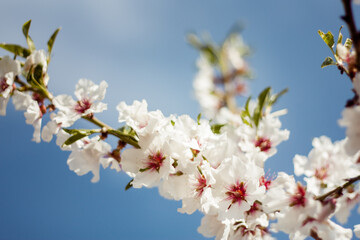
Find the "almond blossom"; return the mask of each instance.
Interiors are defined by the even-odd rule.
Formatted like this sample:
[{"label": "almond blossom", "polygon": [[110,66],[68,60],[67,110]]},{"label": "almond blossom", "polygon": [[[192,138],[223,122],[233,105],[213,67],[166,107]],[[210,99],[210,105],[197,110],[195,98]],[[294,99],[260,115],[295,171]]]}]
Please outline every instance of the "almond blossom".
[{"label": "almond blossom", "polygon": [[86,116],[90,114],[97,113],[101,112],[107,109],[107,104],[98,101],[104,100],[106,89],[108,85],[104,80],[98,86],[91,81],[86,79],[80,79],[76,86],[75,95],[77,97],[77,101],[73,100],[72,96],[64,95],[58,95],[53,99],[53,103],[55,106],[62,113],[57,115],[54,119],[57,123],[62,125],[62,127],[68,127],[74,124],[74,122],[81,118],[82,116]]},{"label": "almond blossom", "polygon": [[15,77],[20,74],[21,70],[20,64],[17,60],[13,60],[8,56],[4,56],[0,61],[0,115],[6,115],[6,107],[8,102],[10,98],[10,94],[13,90]]}]

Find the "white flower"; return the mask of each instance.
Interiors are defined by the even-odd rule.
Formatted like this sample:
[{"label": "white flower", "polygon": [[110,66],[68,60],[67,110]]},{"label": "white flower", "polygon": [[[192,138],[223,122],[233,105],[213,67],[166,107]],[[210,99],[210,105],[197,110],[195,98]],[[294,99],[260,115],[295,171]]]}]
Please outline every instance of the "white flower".
[{"label": "white flower", "polygon": [[233,157],[225,159],[219,167],[216,176],[215,174],[216,183],[214,187],[214,195],[220,199],[218,212],[220,221],[227,219],[232,220],[240,220],[245,218],[245,212],[250,209],[255,200],[260,200],[265,192],[265,187],[260,185],[259,180],[262,175],[263,177],[263,169],[255,165],[253,161],[244,156],[244,157],[233,156]]},{"label": "white flower", "polygon": [[18,74],[20,74],[21,69],[20,64],[18,61],[12,59],[8,56],[4,56],[0,61],[0,115],[6,115],[6,107],[10,97],[10,93],[13,91],[13,87],[14,79]]},{"label": "white flower", "polygon": [[309,152],[308,158],[298,155],[294,156],[294,171],[297,176],[304,174],[306,176],[305,180],[307,183],[308,190],[316,195],[321,195],[345,183],[345,179],[357,176],[360,173],[354,164],[357,159],[349,156],[345,153],[344,146],[345,141],[340,141],[333,144],[329,138],[325,136],[318,138],[314,138],[312,144],[314,148]]},{"label": "white flower", "polygon": [[[83,146],[79,148],[73,148],[72,152],[68,158],[67,163],[69,166],[70,170],[74,171],[77,175],[81,176],[91,171],[93,173],[93,177],[90,182],[95,182],[99,181],[100,175],[99,176],[100,164],[105,168],[111,164],[118,165],[118,162],[114,159],[110,158],[108,155],[111,150],[111,146],[105,142],[100,140],[98,137],[95,137],[91,139],[86,138],[79,140],[83,142]],[[120,169],[114,166],[111,168]]]},{"label": "white flower", "polygon": [[170,173],[175,173],[173,165],[174,160],[171,156],[173,152],[172,148],[166,135],[159,134],[155,134],[144,138],[140,138],[138,142],[141,148],[139,149],[126,149],[122,154],[122,159],[121,164],[124,171],[126,171],[129,176],[134,177],[132,184],[132,186],[136,188],[147,187],[152,187],[158,185],[162,179],[167,179]]},{"label": "white flower", "polygon": [[51,121],[48,122],[43,128],[41,134],[41,138],[46,142],[50,142],[52,139],[54,134],[58,133],[61,127],[60,126],[57,122],[52,119],[54,119],[56,115],[55,113],[51,113],[50,117]]},{"label": "white flower", "polygon": [[231,227],[231,222],[227,220],[223,222],[219,221],[217,216],[215,215],[206,215],[202,218],[201,223],[197,230],[200,233],[204,236],[209,238],[215,236],[216,236],[215,240],[227,240],[230,233]]},{"label": "white flower", "polygon": [[20,92],[18,91],[14,91],[14,93],[12,97],[13,103],[16,110],[26,110],[30,104],[34,101],[31,96],[27,93]]},{"label": "white flower", "polygon": [[14,91],[13,98],[12,96],[14,106],[16,110],[25,110],[25,111],[24,115],[26,119],[26,123],[29,124],[33,125],[34,129],[33,139],[32,140],[36,142],[40,142],[41,140],[40,135],[41,137],[41,129],[42,117],[43,115],[39,106],[38,102],[32,99],[32,98],[29,94],[17,91]]},{"label": "white flower", "polygon": [[59,113],[54,119],[58,124],[62,124],[62,127],[67,127],[71,126],[74,122],[83,116],[90,115],[88,114],[101,112],[107,109],[107,105],[99,101],[103,100],[106,92],[107,84],[104,80],[98,86],[91,81],[86,79],[80,79],[76,87],[75,94],[78,100],[76,102],[71,96],[65,95],[60,95],[55,97],[53,101],[55,107],[59,109]]},{"label": "white flower", "polygon": [[214,81],[215,74],[213,68],[204,55],[200,55],[199,60],[198,58],[197,65],[199,70],[194,80],[193,85],[195,92],[196,98],[198,99],[200,106],[201,106],[206,117],[213,118],[218,110],[221,106],[221,100],[218,95],[217,97],[214,93],[216,87]]},{"label": "white flower", "polygon": [[354,226],[354,232],[357,238],[360,238],[360,224],[358,224]]},{"label": "white flower", "polygon": [[24,115],[26,119],[26,123],[29,124],[33,125],[34,129],[33,140],[34,141],[38,143],[41,141],[40,135],[41,137],[41,127],[42,117],[42,113],[37,102],[33,100],[29,106],[24,114]]},{"label": "white flower", "polygon": [[29,56],[28,56],[25,62],[23,69],[25,73],[28,73],[32,67],[34,67],[38,65],[41,65],[42,67],[42,72],[45,73],[47,72],[47,55],[45,51],[43,50],[36,50]]},{"label": "white flower", "polygon": [[345,148],[347,152],[349,155],[353,155],[359,151],[360,149],[360,106],[355,106],[353,107],[348,107],[343,110],[342,115],[342,119],[339,120],[339,125],[347,128],[346,129],[347,140],[345,144]]}]

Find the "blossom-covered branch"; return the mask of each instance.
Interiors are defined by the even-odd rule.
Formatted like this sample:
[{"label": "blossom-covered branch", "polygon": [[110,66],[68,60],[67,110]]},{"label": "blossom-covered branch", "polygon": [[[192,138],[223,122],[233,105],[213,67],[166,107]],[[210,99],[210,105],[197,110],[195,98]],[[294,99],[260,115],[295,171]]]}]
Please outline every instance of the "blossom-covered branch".
[{"label": "blossom-covered branch", "polygon": [[[303,183],[296,181],[295,177],[281,171],[272,177],[265,174],[264,163],[276,154],[278,145],[289,138],[290,131],[282,128],[279,117],[287,113],[286,109],[273,112],[272,107],[288,89],[273,94],[271,87],[266,87],[255,99],[248,96],[246,80],[251,75],[245,58],[249,52],[239,33],[232,33],[219,45],[210,40],[202,41],[195,35],[190,35],[189,40],[194,47],[199,50],[198,71],[194,81],[195,92],[206,118],[193,119],[186,115],[165,117],[160,110],[148,111],[146,100],[135,101],[131,104],[121,102],[117,105],[119,128],[112,128],[94,116],[107,109],[107,104],[103,103],[108,85],[104,80],[97,84],[87,79],[80,79],[75,87],[75,97],[63,94],[54,96],[48,88],[49,77],[48,70],[52,49],[58,30],[49,38],[47,51],[37,50],[29,34],[30,20],[22,28],[28,46],[24,47],[14,44],[0,44],[2,48],[14,54],[13,58],[5,55],[0,61],[0,114],[5,115],[7,102],[12,98],[15,109],[25,111],[26,123],[34,126],[33,140],[50,142],[55,135],[56,142],[62,150],[71,152],[67,161],[70,169],[78,175],[93,173],[92,183],[100,180],[100,166],[125,172],[132,179],[125,188],[158,187],[161,195],[166,198],[181,201],[182,205],[178,212],[190,214],[200,210],[204,215],[198,231],[206,237],[214,237],[218,240],[253,239],[274,239],[270,233],[281,231],[287,233],[291,239],[300,240],[310,236],[316,239],[352,239],[352,229],[347,229],[333,221],[333,216],[342,224],[346,222],[352,210],[360,201],[360,191],[357,182],[360,177],[359,155],[360,145],[360,109],[358,97],[344,110],[340,125],[347,127],[347,138],[334,143],[325,136],[313,139],[313,148],[307,157],[296,155],[294,159],[294,169],[297,176],[305,175]],[[352,79],[355,95],[360,96],[360,76],[356,62],[359,56],[357,46],[353,51],[351,39],[346,39],[345,44],[340,30],[334,52],[335,42],[333,33],[318,32],[334,54],[335,60],[327,57],[322,66],[336,65]],[[85,119],[100,128],[84,129],[71,128],[80,119]],[[114,147],[107,142],[109,134],[120,139]],[[42,127],[43,116],[50,112],[50,120]],[[24,63],[17,59],[24,58]],[[344,1],[346,7],[349,1]]]}]

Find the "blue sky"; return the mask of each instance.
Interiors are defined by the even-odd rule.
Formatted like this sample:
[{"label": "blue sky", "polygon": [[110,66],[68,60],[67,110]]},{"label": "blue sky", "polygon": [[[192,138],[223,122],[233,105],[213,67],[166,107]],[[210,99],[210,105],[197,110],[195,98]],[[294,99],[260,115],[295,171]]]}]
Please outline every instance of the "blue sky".
[{"label": "blue sky", "polygon": [[[54,47],[52,61],[49,67],[50,82],[49,87],[55,94],[65,93],[72,94],[78,78],[87,78],[97,82],[105,79],[109,84],[106,99],[109,110],[99,117],[112,126],[117,126],[117,112],[115,108],[118,102],[146,99],[151,110],[160,109],[165,114],[188,114],[195,118],[200,110],[192,91],[192,81],[196,72],[195,63],[198,53],[185,42],[185,35],[190,32],[209,32],[215,40],[222,41],[234,23],[241,21],[245,26],[244,39],[255,51],[249,62],[257,75],[250,87],[253,96],[267,86],[272,86],[276,92],[288,86],[290,92],[279,101],[277,108],[287,108],[290,113],[282,118],[283,126],[291,131],[290,139],[279,147],[278,154],[268,160],[267,167],[273,171],[284,171],[293,174],[292,159],[295,154],[307,155],[311,147],[311,138],[326,135],[337,141],[344,138],[344,131],[337,123],[346,100],[352,96],[350,82],[345,76],[341,76],[336,68],[320,69],[321,62],[331,53],[317,33],[318,29],[335,33],[343,23],[339,17],[343,13],[340,0],[305,0],[241,1],[237,0],[221,1],[209,0],[187,1],[162,0],[110,1],[68,1],[13,0],[2,3],[2,12],[0,16],[0,42],[25,44],[21,30],[22,24],[32,18],[31,35],[38,48],[45,48],[47,39],[57,27],[62,27]],[[23,113],[14,111],[10,103],[7,116],[0,118],[0,239],[180,239],[205,239],[195,231],[200,223],[201,214],[185,215],[175,212],[180,203],[161,198],[156,189],[123,190],[130,178],[109,170],[101,171],[100,183],[92,184],[90,175],[79,177],[68,169],[66,162],[69,153],[60,151],[54,142],[38,144],[31,142],[33,127],[25,124]],[[360,222],[359,216],[354,213],[349,226]],[[348,38],[346,29],[342,33]],[[83,127],[92,126],[84,122]]]}]

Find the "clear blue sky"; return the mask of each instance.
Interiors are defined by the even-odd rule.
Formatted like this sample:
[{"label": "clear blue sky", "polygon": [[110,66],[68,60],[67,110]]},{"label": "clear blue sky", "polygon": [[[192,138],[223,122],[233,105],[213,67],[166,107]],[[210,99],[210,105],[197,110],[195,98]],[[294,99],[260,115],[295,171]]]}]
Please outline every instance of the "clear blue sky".
[{"label": "clear blue sky", "polygon": [[[254,96],[269,84],[277,91],[287,87],[291,90],[280,100],[277,107],[289,109],[289,114],[282,118],[283,126],[291,131],[290,140],[281,145],[277,155],[268,160],[267,167],[274,171],[284,171],[293,174],[292,159],[295,154],[307,155],[311,147],[312,138],[326,134],[336,141],[344,138],[344,129],[339,128],[337,123],[346,100],[352,96],[349,80],[339,74],[336,68],[321,69],[320,64],[331,53],[317,34],[317,30],[337,32],[342,23],[339,17],[343,11],[339,0],[304,0],[242,1],[236,0],[220,1],[210,0],[188,1],[161,0],[113,1],[97,1],[93,0],[69,1],[12,0],[1,3],[0,26],[0,42],[25,44],[21,30],[21,25],[29,19],[33,20],[30,33],[38,48],[45,48],[47,39],[58,26],[63,27],[54,46],[52,62],[49,67],[50,81],[49,88],[56,94],[64,93],[72,94],[77,80],[84,77],[97,82],[105,79],[109,84],[106,99],[109,110],[99,117],[113,126],[117,125],[117,112],[115,108],[119,101],[147,100],[151,110],[160,109],[167,115],[173,113],[190,115],[195,118],[200,110],[192,91],[192,80],[196,72],[195,63],[198,53],[186,44],[185,35],[189,32],[209,32],[218,42],[224,38],[233,24],[240,20],[245,24],[244,39],[255,50],[250,62],[257,76],[250,89]],[[68,169],[66,162],[69,153],[60,151],[54,142],[38,144],[31,142],[33,127],[25,124],[23,112],[15,112],[10,103],[7,116],[0,118],[0,239],[145,239],[149,240],[186,239],[204,239],[196,230],[200,223],[201,214],[185,215],[175,212],[180,203],[161,198],[156,189],[147,189],[123,191],[130,178],[109,170],[101,171],[100,183],[90,184],[91,175],[79,177]],[[358,215],[353,214],[351,224],[360,223]],[[84,122],[83,127],[91,126]],[[347,37],[347,30],[342,33]]]}]

